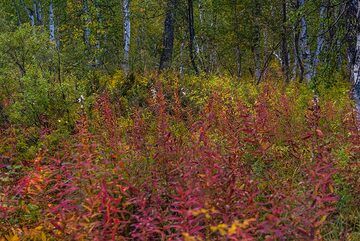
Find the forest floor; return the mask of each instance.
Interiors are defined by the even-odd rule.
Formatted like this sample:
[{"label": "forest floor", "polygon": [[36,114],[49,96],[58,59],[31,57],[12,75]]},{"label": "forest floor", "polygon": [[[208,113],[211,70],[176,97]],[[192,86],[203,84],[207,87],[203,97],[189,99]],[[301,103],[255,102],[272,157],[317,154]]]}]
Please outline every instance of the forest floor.
[{"label": "forest floor", "polygon": [[360,164],[360,129],[347,84],[338,84],[332,87],[319,87],[319,99],[314,99],[312,90],[303,84],[293,83],[288,86],[275,82],[263,83],[258,86],[248,83],[235,84],[228,77],[213,77],[207,79],[189,78],[180,83],[176,78],[161,78],[152,93],[147,84],[136,82],[121,91],[113,84],[100,94],[84,98],[84,103],[78,103],[71,113],[62,119],[48,119],[47,126],[32,126],[9,124],[1,128],[0,147],[0,240],[189,240],[360,240]]}]

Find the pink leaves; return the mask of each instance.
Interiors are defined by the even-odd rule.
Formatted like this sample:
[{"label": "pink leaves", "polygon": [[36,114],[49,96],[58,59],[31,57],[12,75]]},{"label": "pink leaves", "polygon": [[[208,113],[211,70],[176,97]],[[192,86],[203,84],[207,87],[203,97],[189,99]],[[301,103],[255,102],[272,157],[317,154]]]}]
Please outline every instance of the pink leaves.
[{"label": "pink leaves", "polygon": [[[72,137],[64,141],[55,153],[43,153],[44,157],[31,164],[30,171],[17,181],[17,185],[9,188],[7,200],[24,204],[36,204],[41,212],[42,219],[33,222],[42,222],[48,232],[70,240],[84,239],[103,240],[180,240],[186,237],[195,240],[251,240],[262,239],[266,240],[309,239],[320,238],[322,228],[336,211],[337,198],[333,177],[339,173],[333,151],[331,128],[324,128],[321,122],[326,119],[317,101],[312,103],[306,113],[295,113],[298,107],[292,97],[271,88],[261,92],[253,103],[237,101],[214,94],[204,108],[188,113],[188,107],[181,106],[181,97],[167,88],[158,87],[155,97],[150,100],[151,107],[133,110],[129,117],[118,116],[108,94],[101,95],[96,102],[93,119],[81,115]],[[4,207],[0,201],[0,209],[5,211],[8,216],[14,215],[13,206]],[[349,137],[355,144],[357,133],[354,129]],[[191,118],[181,119],[188,114]],[[175,99],[176,103],[171,103],[171,98]]]}]

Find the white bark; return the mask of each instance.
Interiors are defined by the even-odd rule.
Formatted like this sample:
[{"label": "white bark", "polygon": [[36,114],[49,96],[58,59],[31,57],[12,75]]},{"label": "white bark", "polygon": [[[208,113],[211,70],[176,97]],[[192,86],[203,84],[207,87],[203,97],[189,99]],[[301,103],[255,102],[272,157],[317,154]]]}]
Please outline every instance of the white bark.
[{"label": "white bark", "polygon": [[85,46],[90,47],[90,34],[91,34],[90,30],[89,25],[91,21],[90,16],[88,4],[88,0],[84,0],[83,3],[83,9],[85,16],[85,20],[84,37]]},{"label": "white bark", "polygon": [[358,112],[358,120],[360,120],[360,71],[360,0],[358,0],[358,6],[356,19],[356,23],[357,39],[356,44],[355,59],[352,71],[353,76],[354,88],[354,97],[356,104],[356,108]]},{"label": "white bark", "polygon": [[127,73],[129,70],[129,64],[130,52],[131,32],[130,12],[130,0],[123,0],[123,10],[124,18],[123,22],[124,32],[124,69]]},{"label": "white bark", "polygon": [[183,56],[183,51],[185,47],[185,40],[183,40],[180,47],[180,52],[179,56],[180,62],[180,68],[179,70],[180,76],[183,76],[184,71]]},{"label": "white bark", "polygon": [[[305,16],[302,16],[300,24],[301,24],[301,28],[299,41],[300,53],[300,58],[303,59],[304,63],[304,74],[305,80],[309,82],[310,81],[312,76],[311,63],[311,52],[308,44],[307,27],[307,22]],[[305,2],[305,0],[299,0],[299,6],[300,8],[304,6]]]},{"label": "white bark", "polygon": [[360,72],[359,74],[360,68],[360,33],[358,32],[357,36],[356,51],[356,55],[353,68],[353,80],[355,85],[360,84]]},{"label": "white bark", "polygon": [[35,24],[35,20],[34,11],[30,8],[27,6],[26,5],[23,0],[20,0],[21,5],[23,6],[30,20],[31,27],[32,26],[36,25]]},{"label": "white bark", "polygon": [[43,23],[42,18],[42,14],[41,3],[37,0],[33,0],[33,6],[34,6],[33,8],[35,13],[36,21],[37,25],[42,25]]},{"label": "white bark", "polygon": [[50,40],[51,42],[55,42],[55,24],[54,15],[53,2],[54,1],[50,0],[49,11],[49,24]]},{"label": "white bark", "polygon": [[[96,48],[95,61],[95,65],[98,66],[101,64],[101,59],[100,61],[101,53],[101,46],[102,34],[99,32],[102,32],[98,30],[97,32],[96,41]],[[98,24],[98,28],[100,28],[100,30],[103,26],[103,21],[100,9],[98,2],[99,1],[94,1],[94,2],[96,9],[96,13]]]}]

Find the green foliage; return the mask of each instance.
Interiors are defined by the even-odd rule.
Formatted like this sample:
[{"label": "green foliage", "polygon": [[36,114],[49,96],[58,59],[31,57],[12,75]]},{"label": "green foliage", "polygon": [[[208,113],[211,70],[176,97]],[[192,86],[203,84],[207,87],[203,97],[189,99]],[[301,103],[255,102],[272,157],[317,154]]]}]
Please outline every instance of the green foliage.
[{"label": "green foliage", "polygon": [[[352,178],[356,177],[355,171],[347,172],[358,155],[354,150],[356,146],[356,132],[347,123],[347,117],[351,112],[349,96],[341,91],[342,86],[336,86],[325,92],[320,91],[317,103],[311,89],[305,84],[293,83],[288,86],[274,80],[258,85],[247,83],[233,83],[231,78],[226,76],[198,77],[186,76],[182,81],[171,75],[129,77],[120,72],[109,78],[103,75],[100,79],[101,93],[84,97],[84,101],[74,106],[70,115],[75,117],[76,127],[69,130],[62,120],[49,130],[42,126],[28,128],[6,129],[6,135],[0,138],[0,156],[9,156],[4,177],[0,179],[2,187],[9,187],[5,201],[8,215],[1,231],[11,233],[10,226],[16,225],[22,230],[29,227],[39,227],[46,236],[55,230],[61,238],[72,238],[79,234],[87,238],[116,233],[120,236],[132,238],[140,232],[136,227],[147,222],[167,237],[187,235],[177,229],[166,230],[166,223],[171,222],[175,224],[187,222],[189,218],[199,218],[201,222],[189,222],[194,236],[209,239],[228,237],[240,237],[239,230],[257,238],[274,237],[312,237],[315,229],[317,237],[332,240],[339,239],[345,230],[347,235],[357,237],[357,226],[356,197],[352,190]],[[264,232],[262,224],[272,225],[274,218],[284,220]],[[148,222],[145,218],[150,211],[162,217]],[[344,109],[333,104],[333,95],[343,104]],[[26,238],[25,231],[17,231],[16,235]],[[177,196],[186,189],[184,200]],[[187,218],[176,213],[193,213]],[[150,204],[144,203],[142,197],[148,197]],[[98,221],[103,219],[114,220],[104,223]],[[234,218],[227,220],[229,211]],[[280,229],[282,234],[275,234]]]}]

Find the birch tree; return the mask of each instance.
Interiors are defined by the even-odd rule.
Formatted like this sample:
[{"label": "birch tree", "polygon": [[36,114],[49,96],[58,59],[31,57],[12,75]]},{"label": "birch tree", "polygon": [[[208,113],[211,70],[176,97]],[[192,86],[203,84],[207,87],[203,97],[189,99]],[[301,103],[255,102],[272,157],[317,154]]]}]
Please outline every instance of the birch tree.
[{"label": "birch tree", "polygon": [[24,0],[20,0],[21,5],[22,5],[26,12],[30,21],[31,26],[35,26],[35,13],[33,9],[27,6],[24,2]]},{"label": "birch tree", "polygon": [[123,68],[126,73],[129,71],[130,65],[129,60],[130,62],[130,52],[131,34],[131,30],[130,11],[130,0],[123,0],[123,13],[124,17],[123,21],[123,25],[124,33],[123,31],[124,37],[124,51]]},{"label": "birch tree", "polygon": [[50,40],[51,42],[55,42],[55,26],[54,11],[53,2],[54,1],[50,0],[49,9],[49,26]]},{"label": "birch tree", "polygon": [[356,106],[358,113],[358,119],[360,119],[360,0],[358,0],[357,10],[356,19],[356,45],[355,58],[352,72],[353,72],[354,92],[354,97],[356,102]]},{"label": "birch tree", "polygon": [[91,21],[89,9],[88,0],[83,0],[83,12],[85,16],[84,36],[84,41],[85,45],[89,50],[90,48],[90,26],[89,26]]},{"label": "birch tree", "polygon": [[[305,16],[303,12],[301,12],[302,17],[301,17],[300,21],[300,25],[301,31],[300,29],[299,44],[300,49],[299,52],[299,57],[302,63],[303,63],[303,67],[304,71],[303,72],[303,77],[304,75],[306,81],[309,82],[311,79],[311,53],[310,48],[308,44],[308,32],[307,21]],[[299,10],[303,10],[305,2],[305,0],[298,0]]]}]

